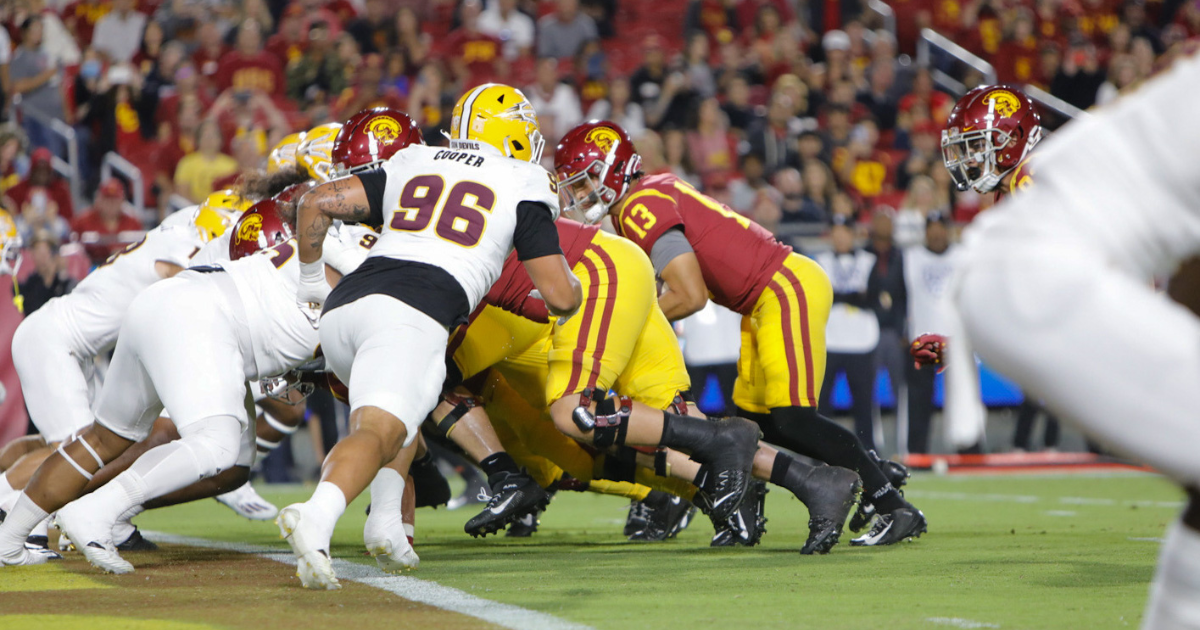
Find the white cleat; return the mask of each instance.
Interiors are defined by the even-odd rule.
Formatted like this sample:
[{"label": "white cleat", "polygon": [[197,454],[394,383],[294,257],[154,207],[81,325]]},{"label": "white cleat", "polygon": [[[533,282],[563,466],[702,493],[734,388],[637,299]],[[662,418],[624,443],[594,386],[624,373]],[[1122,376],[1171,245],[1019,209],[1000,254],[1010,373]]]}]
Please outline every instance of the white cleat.
[{"label": "white cleat", "polygon": [[75,546],[65,531],[58,525],[56,520],[56,526],[59,530],[58,547],[58,552],[63,553],[75,551]]},{"label": "white cleat", "polygon": [[328,550],[330,536],[321,533],[310,518],[306,518],[304,513],[312,508],[304,503],[297,503],[284,508],[275,520],[280,529],[281,537],[287,540],[297,560],[297,575],[305,588],[315,589],[334,590],[341,588],[333,570]]},{"label": "white cleat", "polygon": [[272,520],[278,515],[279,511],[277,507],[259,495],[251,484],[247,482],[235,490],[213,497],[219,502],[233,510],[237,514],[249,520],[264,521]]},{"label": "white cleat", "polygon": [[399,574],[419,567],[419,559],[406,534],[400,513],[385,516],[382,510],[372,510],[367,519],[364,529],[364,540],[368,552],[375,558],[380,569],[389,574]]},{"label": "white cleat", "polygon": [[84,554],[89,563],[103,571],[116,574],[126,574],[134,571],[134,566],[120,556],[112,539],[113,522],[105,522],[94,518],[94,512],[89,509],[87,497],[69,504],[58,511],[57,520],[61,531],[69,536],[75,543],[76,548]]},{"label": "white cleat", "polygon": [[54,560],[60,560],[62,556],[52,551],[41,548],[31,548],[23,544],[22,547],[11,555],[0,555],[0,567],[9,566],[27,566],[44,564]]}]

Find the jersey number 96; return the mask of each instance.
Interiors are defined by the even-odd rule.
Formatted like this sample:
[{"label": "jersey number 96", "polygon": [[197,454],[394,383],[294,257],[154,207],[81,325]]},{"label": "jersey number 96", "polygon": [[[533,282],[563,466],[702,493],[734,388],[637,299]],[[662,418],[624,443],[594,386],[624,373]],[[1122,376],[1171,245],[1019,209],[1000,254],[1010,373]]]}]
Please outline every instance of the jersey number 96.
[{"label": "jersey number 96", "polygon": [[394,214],[389,226],[395,230],[416,232],[425,230],[437,215],[435,233],[438,237],[464,247],[473,247],[478,243],[484,231],[487,218],[495,202],[495,193],[489,188],[474,181],[459,181],[447,193],[444,179],[437,175],[423,175],[412,178],[402,191],[399,202],[400,207]]}]

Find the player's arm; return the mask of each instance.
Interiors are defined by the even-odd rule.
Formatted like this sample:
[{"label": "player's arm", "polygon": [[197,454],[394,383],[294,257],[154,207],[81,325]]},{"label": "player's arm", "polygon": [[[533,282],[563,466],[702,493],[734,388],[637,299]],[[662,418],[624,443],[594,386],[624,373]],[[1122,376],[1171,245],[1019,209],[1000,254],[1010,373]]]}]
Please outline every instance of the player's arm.
[{"label": "player's arm", "polygon": [[703,309],[708,299],[708,290],[697,258],[683,232],[678,229],[671,229],[658,238],[651,250],[651,259],[657,273],[665,285],[665,289],[659,297],[659,306],[670,322],[685,318]]},{"label": "player's arm", "polygon": [[387,176],[381,169],[360,174],[337,179],[318,186],[304,194],[297,205],[297,228],[299,256],[301,267],[298,296],[301,303],[321,304],[330,291],[330,286],[326,279],[326,266],[322,261],[324,240],[334,219],[350,222],[365,222],[382,223],[382,199]]},{"label": "player's arm", "polygon": [[583,300],[581,284],[571,271],[558,240],[558,232],[553,221],[553,215],[545,203],[524,201],[517,206],[518,219],[513,239],[518,259],[522,263],[541,298],[546,304],[548,312],[553,316],[561,318],[569,317],[579,310]]},{"label": "player's arm", "polygon": [[184,270],[184,267],[174,263],[161,260],[155,262],[155,269],[159,277],[163,279],[170,278]]}]

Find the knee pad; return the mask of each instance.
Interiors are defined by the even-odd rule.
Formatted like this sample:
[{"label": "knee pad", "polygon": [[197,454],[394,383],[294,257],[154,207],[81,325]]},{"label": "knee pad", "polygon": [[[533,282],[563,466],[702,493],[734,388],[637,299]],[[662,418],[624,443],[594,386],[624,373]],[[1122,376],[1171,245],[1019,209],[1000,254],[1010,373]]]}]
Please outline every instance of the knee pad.
[{"label": "knee pad", "polygon": [[[592,443],[599,448],[606,448],[614,445],[623,446],[628,428],[628,420],[632,410],[632,400],[625,395],[617,399],[608,397],[606,393],[590,388],[580,394],[580,403],[573,416],[577,426],[582,431],[586,431],[585,426],[590,423],[593,434]],[[596,401],[595,414],[587,411],[588,403]]]},{"label": "knee pad", "polygon": [[181,438],[180,443],[190,451],[199,466],[201,478],[208,478],[237,464],[242,434],[242,423],[234,416],[216,416],[194,422],[179,429]]},{"label": "knee pad", "polygon": [[613,453],[605,454],[603,465],[603,479],[613,481],[634,482],[636,471],[636,451],[626,447],[620,447]]}]

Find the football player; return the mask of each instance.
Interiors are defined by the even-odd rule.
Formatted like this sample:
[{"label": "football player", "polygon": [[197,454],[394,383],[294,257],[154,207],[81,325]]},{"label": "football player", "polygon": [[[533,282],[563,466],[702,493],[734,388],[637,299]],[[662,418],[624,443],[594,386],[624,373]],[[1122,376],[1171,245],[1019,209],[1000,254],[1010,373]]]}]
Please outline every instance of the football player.
[{"label": "football player", "polygon": [[[741,415],[757,418],[769,441],[811,457],[859,472],[865,488],[863,504],[879,515],[874,527],[851,544],[869,546],[890,544],[921,535],[926,529],[924,514],[904,500],[879,462],[849,430],[816,413],[817,397],[824,374],[824,330],[833,299],[828,277],[814,261],[792,252],[763,228],[703,194],[673,175],[642,176],[639,158],[627,133],[614,123],[591,121],[577,126],[565,135],[556,150],[555,163],[565,213],[593,225],[611,214],[614,231],[639,245],[649,256],[665,288],[657,301],[669,320],[677,320],[701,310],[708,299],[742,314],[742,347],[733,397]],[[851,528],[857,531],[868,523],[852,518]]]},{"label": "football player", "polygon": [[[275,200],[264,200],[242,216],[234,227],[229,263],[208,267],[195,267],[152,285],[134,298],[123,321],[111,366],[97,402],[95,422],[76,439],[60,447],[43,463],[0,528],[0,564],[36,564],[46,559],[14,544],[51,511],[58,510],[58,522],[92,564],[108,572],[127,573],[134,568],[119,555],[112,540],[112,526],[122,514],[151,500],[177,491],[234,466],[247,466],[254,460],[253,431],[247,411],[251,401],[246,383],[289,372],[312,358],[318,343],[315,313],[295,303],[299,272],[290,226],[277,216]],[[165,406],[181,438],[148,450],[114,480],[84,498],[75,501],[98,470],[145,437]],[[354,248],[330,235],[328,249]]]},{"label": "football player", "polygon": [[[312,180],[321,183],[328,182],[333,176],[333,169],[332,150],[335,140],[342,128],[342,123],[331,122],[319,125],[306,132],[295,148],[294,159],[297,165],[307,173]],[[285,146],[278,157],[285,158],[287,151]]]},{"label": "football player", "polygon": [[[1189,504],[1167,533],[1142,627],[1157,630],[1196,628],[1200,608],[1200,463],[1195,454],[1200,428],[1195,418],[1200,367],[1200,322],[1193,313],[1155,292],[1149,280],[1200,254],[1200,163],[1193,158],[1200,141],[1200,120],[1188,104],[1200,99],[1200,57],[1192,56],[1092,116],[1068,124],[1040,148],[1036,158],[1038,185],[978,218],[967,231],[965,263],[957,278],[953,300],[963,318],[965,339],[991,365],[1040,398],[1059,416],[1078,423],[1109,448],[1155,467],[1188,489]],[[951,438],[973,437],[975,426],[968,430]],[[1175,294],[1194,305],[1197,295]],[[965,341],[955,338],[950,352]]]},{"label": "football player", "polygon": [[[306,193],[298,203],[300,280],[297,296],[301,304],[323,306],[319,336],[328,367],[349,387],[351,432],[327,455],[319,484],[310,501],[285,507],[276,520],[298,559],[298,574],[305,588],[339,588],[329,557],[329,543],[334,526],[350,500],[358,496],[401,451],[415,441],[421,423],[437,403],[445,376],[444,357],[450,327],[463,323],[500,272],[504,258],[514,246],[554,316],[569,317],[581,306],[580,285],[564,260],[553,224],[559,205],[549,175],[537,165],[544,144],[531,105],[518,89],[491,83],[471,90],[455,106],[449,150],[412,144],[375,169],[332,180]],[[338,219],[381,226],[383,230],[367,260],[330,292],[321,263],[323,243],[331,222]],[[397,142],[409,132],[406,121],[378,121],[371,137],[382,145]]]}]

